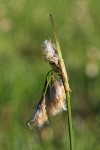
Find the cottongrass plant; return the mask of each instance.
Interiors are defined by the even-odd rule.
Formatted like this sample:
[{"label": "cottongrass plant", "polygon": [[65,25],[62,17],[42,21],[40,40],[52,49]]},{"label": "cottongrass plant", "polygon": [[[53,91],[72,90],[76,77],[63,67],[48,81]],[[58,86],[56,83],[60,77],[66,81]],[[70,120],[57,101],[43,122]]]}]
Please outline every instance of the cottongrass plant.
[{"label": "cottongrass plant", "polygon": [[[31,118],[28,122],[27,124],[31,130],[35,126],[40,128],[43,127],[48,121],[48,116],[54,115],[53,116],[58,114],[64,110],[68,112],[68,120],[69,132],[70,146],[70,150],[74,150],[73,135],[72,125],[71,110],[70,98],[70,94],[69,94],[71,91],[69,86],[67,73],[64,62],[63,60],[59,42],[56,34],[53,19],[51,14],[50,17],[52,25],[56,46],[54,43],[53,44],[49,38],[49,40],[45,40],[42,45],[42,48],[41,48],[44,59],[51,65],[52,69],[52,70],[48,72],[46,78],[41,98]],[[65,100],[67,97],[67,109],[66,107]],[[58,77],[56,80],[55,75],[59,76]]]}]

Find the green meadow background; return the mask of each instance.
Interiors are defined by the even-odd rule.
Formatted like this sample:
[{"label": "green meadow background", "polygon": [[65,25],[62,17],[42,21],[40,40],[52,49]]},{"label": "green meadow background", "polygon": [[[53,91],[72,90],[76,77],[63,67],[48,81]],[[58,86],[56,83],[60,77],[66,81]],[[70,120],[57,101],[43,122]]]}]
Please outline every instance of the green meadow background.
[{"label": "green meadow background", "polygon": [[72,112],[73,124],[74,138],[75,150],[100,150],[100,0],[30,0],[0,0],[0,150],[69,150],[69,140],[68,129],[67,112],[63,112],[57,116],[49,118],[49,124],[41,129],[34,128],[32,132],[25,124],[30,117],[41,96],[43,86],[47,72],[51,69],[48,63],[45,62],[42,56],[41,49],[41,45],[44,40],[50,38],[54,41],[53,37],[49,14],[53,14],[54,19],[60,42],[63,56],[69,77],[69,82],[72,90],[71,97]]}]

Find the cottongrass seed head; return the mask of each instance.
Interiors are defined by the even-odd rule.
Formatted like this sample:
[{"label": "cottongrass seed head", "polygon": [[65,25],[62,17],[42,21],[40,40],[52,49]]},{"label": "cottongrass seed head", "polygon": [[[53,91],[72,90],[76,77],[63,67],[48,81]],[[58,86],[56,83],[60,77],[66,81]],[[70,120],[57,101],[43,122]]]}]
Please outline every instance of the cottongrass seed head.
[{"label": "cottongrass seed head", "polygon": [[51,43],[51,40],[45,40],[42,45],[42,52],[45,59],[46,60],[50,63],[51,66],[52,64],[56,66],[57,68],[59,66],[59,62],[58,55],[56,51],[56,47],[54,43]]},{"label": "cottongrass seed head", "polygon": [[49,115],[55,115],[59,113],[63,110],[66,110],[65,97],[66,97],[65,94],[64,86],[63,85],[62,80],[58,81],[54,79],[53,78],[50,86],[49,86],[47,91],[46,98],[47,112],[48,110]]},{"label": "cottongrass seed head", "polygon": [[40,128],[44,126],[43,125],[47,122],[48,122],[48,117],[46,111],[45,97],[46,96],[42,96],[42,97],[35,111],[32,116],[32,118],[27,124],[31,130],[32,130],[34,126],[36,126]]}]

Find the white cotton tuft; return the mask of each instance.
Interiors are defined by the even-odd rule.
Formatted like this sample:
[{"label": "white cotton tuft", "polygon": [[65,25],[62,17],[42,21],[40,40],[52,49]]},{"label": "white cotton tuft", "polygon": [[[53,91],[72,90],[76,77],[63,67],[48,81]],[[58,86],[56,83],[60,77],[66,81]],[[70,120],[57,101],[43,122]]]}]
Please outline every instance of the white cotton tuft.
[{"label": "white cotton tuft", "polygon": [[35,111],[32,116],[32,118],[27,124],[31,130],[32,130],[34,126],[36,126],[40,128],[44,126],[43,125],[47,122],[48,122],[48,117],[46,111],[45,97],[43,96],[40,101]]},{"label": "white cotton tuft", "polygon": [[56,47],[54,43],[51,43],[51,40],[45,40],[42,45],[42,51],[45,59],[51,64],[52,63],[56,66],[58,66],[58,56],[56,51]]},{"label": "white cotton tuft", "polygon": [[66,95],[65,97],[65,92],[63,84],[61,81],[53,80],[52,81],[51,86],[48,87],[47,95],[46,96],[46,100],[47,110],[50,115],[55,115],[63,111],[64,109],[66,112],[67,109],[66,108],[65,99]]},{"label": "white cotton tuft", "polygon": [[42,53],[48,53],[49,58],[50,57],[53,57],[55,52],[55,51],[50,40],[45,40],[42,46],[42,50],[45,51]]}]

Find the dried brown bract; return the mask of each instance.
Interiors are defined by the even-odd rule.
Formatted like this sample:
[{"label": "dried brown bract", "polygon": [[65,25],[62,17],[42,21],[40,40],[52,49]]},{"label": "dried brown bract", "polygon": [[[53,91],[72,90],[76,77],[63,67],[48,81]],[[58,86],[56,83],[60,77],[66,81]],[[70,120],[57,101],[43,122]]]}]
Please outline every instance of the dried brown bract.
[{"label": "dried brown bract", "polygon": [[46,96],[46,100],[47,110],[50,115],[55,115],[59,113],[63,110],[66,110],[65,97],[65,92],[64,87],[62,81],[63,80],[58,81],[54,79],[52,79],[51,84],[52,85],[49,85]]},{"label": "dried brown bract", "polygon": [[46,105],[45,100],[45,96],[42,96],[42,97],[34,113],[33,114],[32,118],[27,124],[31,130],[34,126],[41,127],[39,128],[43,127],[43,126],[47,121],[48,123],[48,117],[46,111]]}]

